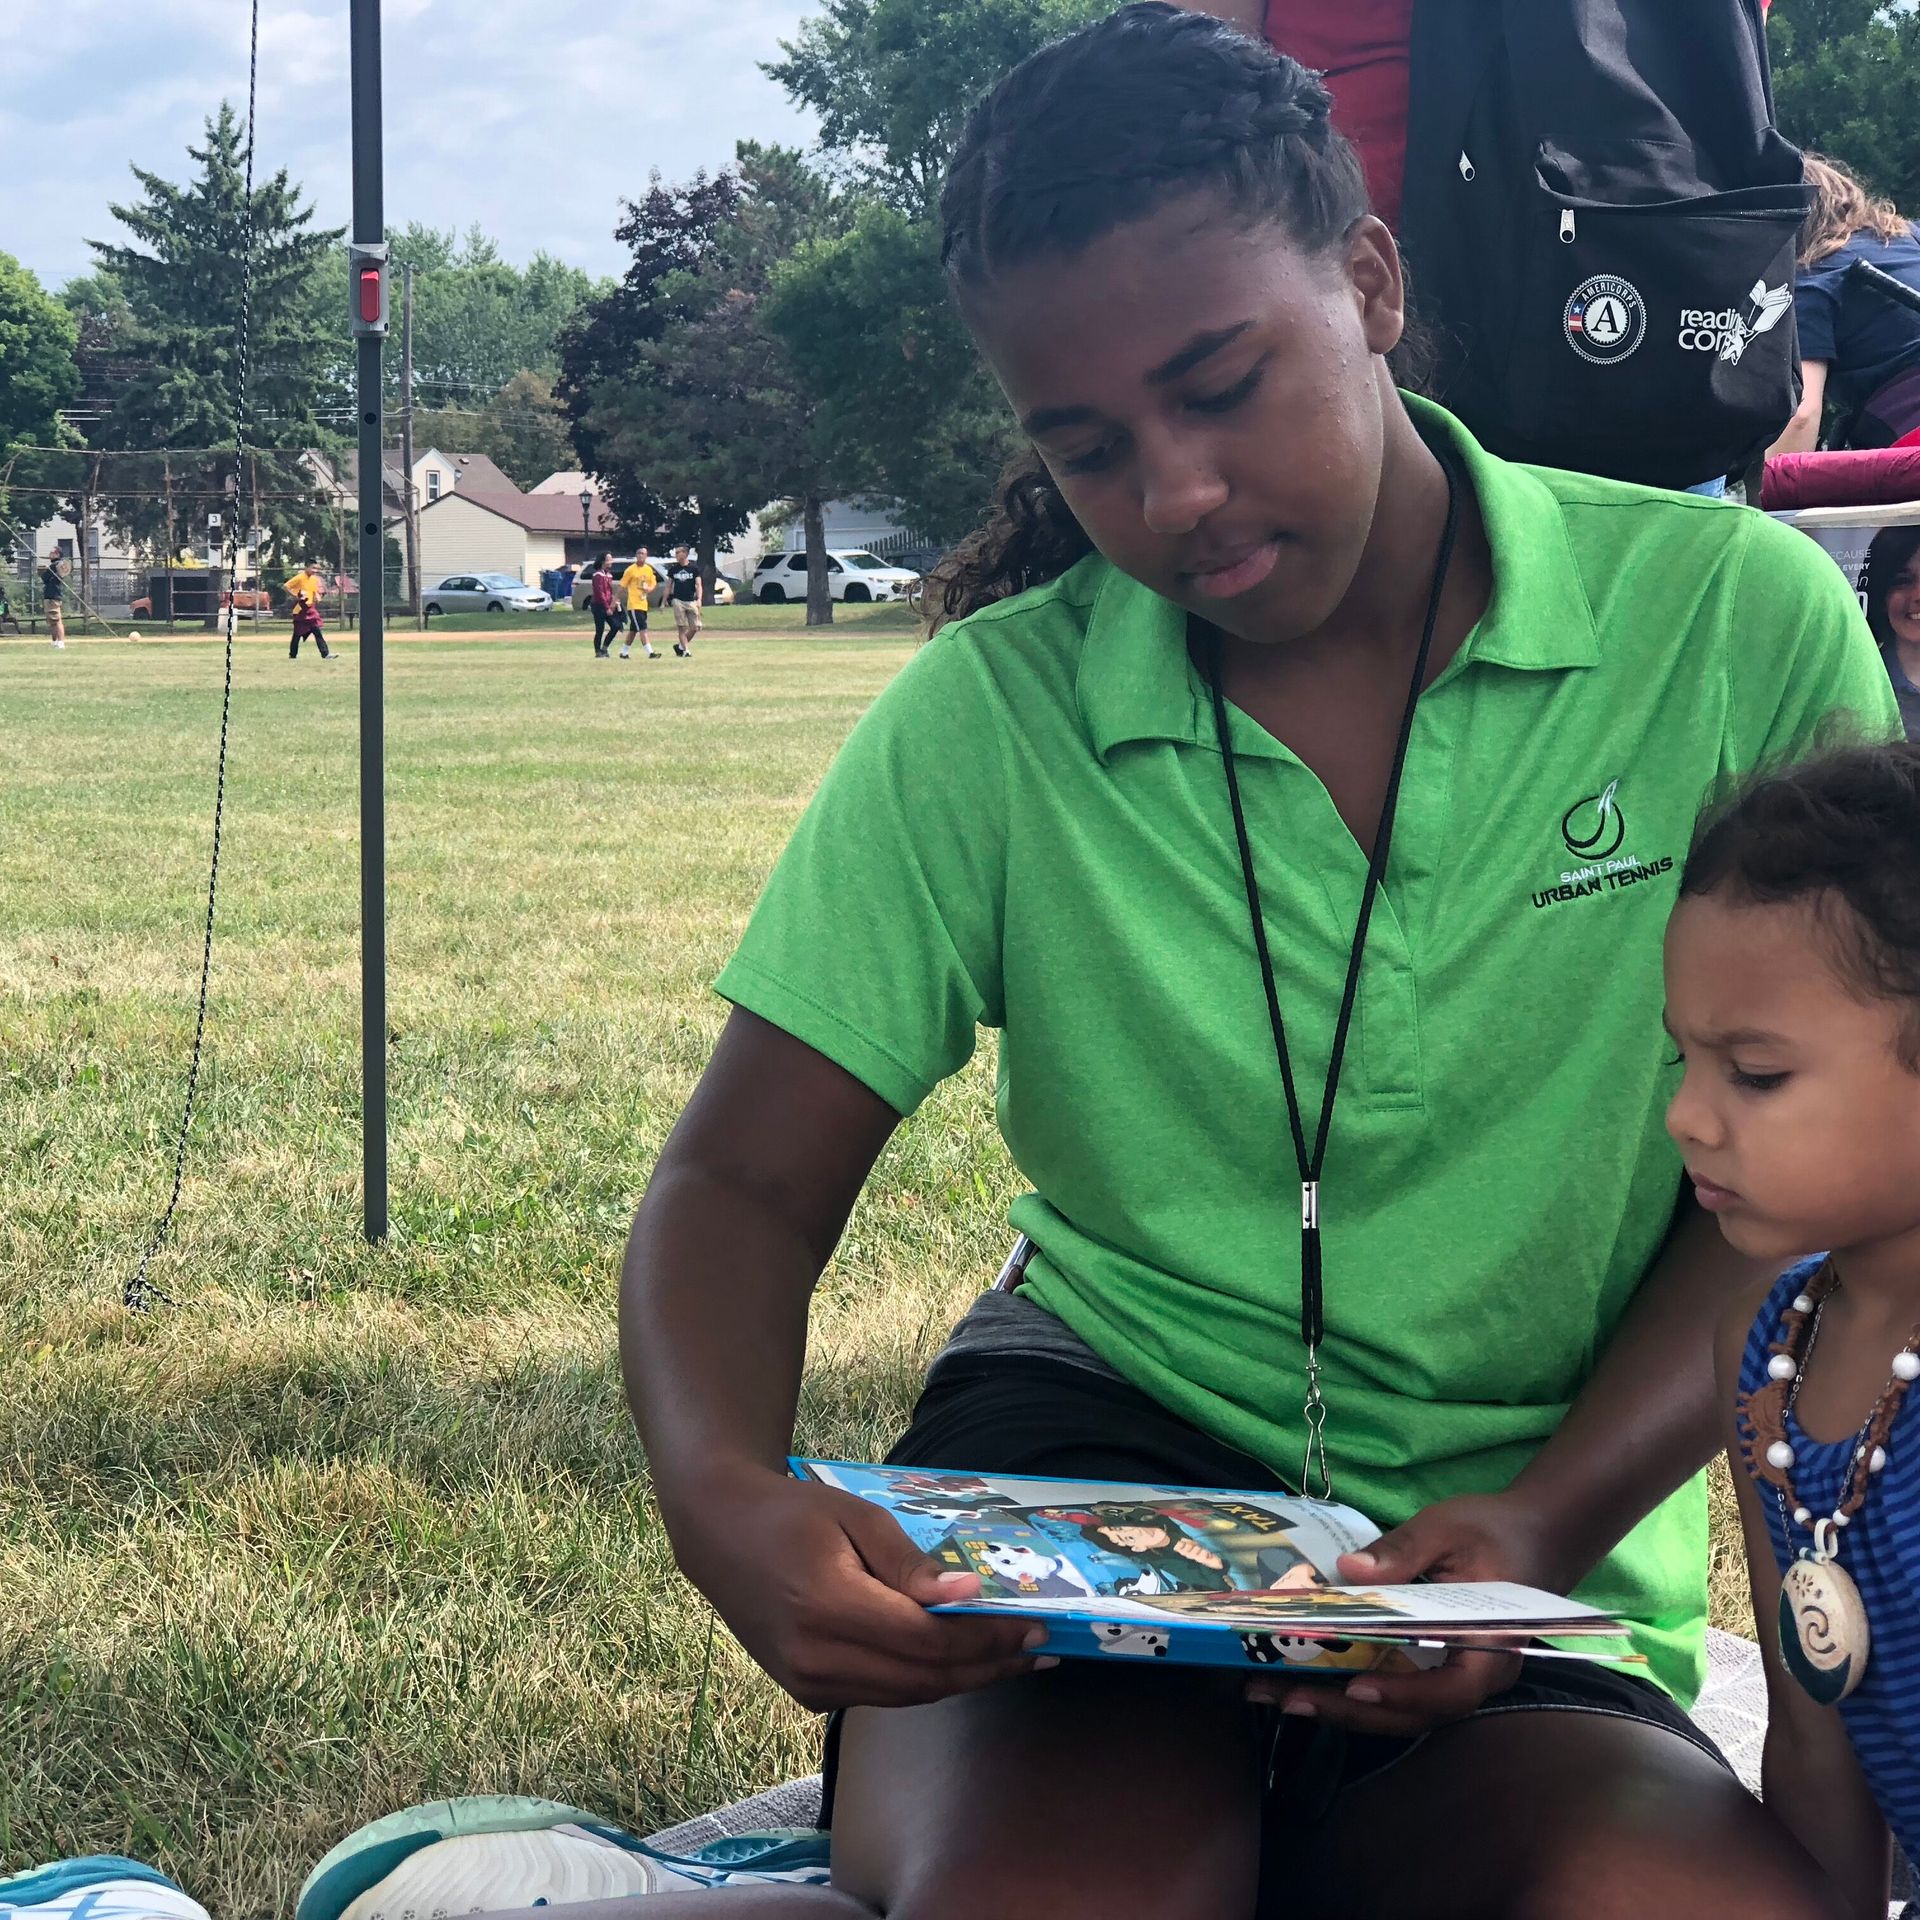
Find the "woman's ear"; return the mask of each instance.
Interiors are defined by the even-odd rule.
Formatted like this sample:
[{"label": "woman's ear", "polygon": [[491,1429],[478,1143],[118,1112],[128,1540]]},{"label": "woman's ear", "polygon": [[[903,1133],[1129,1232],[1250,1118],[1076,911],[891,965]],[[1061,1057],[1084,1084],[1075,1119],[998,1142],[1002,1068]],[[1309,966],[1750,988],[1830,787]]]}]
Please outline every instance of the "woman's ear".
[{"label": "woman's ear", "polygon": [[1367,215],[1358,220],[1348,233],[1346,244],[1346,272],[1359,300],[1363,329],[1370,352],[1383,358],[1398,345],[1406,327],[1405,281],[1397,246],[1388,227],[1374,215]]}]

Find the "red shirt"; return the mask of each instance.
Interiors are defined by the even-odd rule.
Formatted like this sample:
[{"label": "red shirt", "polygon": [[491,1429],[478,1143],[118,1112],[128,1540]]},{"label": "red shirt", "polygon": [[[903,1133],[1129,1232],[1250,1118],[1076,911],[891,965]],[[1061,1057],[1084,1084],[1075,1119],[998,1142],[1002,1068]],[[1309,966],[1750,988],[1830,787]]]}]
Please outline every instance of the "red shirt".
[{"label": "red shirt", "polygon": [[1410,47],[1415,0],[1269,0],[1264,27],[1270,43],[1307,67],[1324,73],[1334,98],[1333,122],[1359,150],[1375,211],[1397,231],[1405,169],[1410,88]]}]

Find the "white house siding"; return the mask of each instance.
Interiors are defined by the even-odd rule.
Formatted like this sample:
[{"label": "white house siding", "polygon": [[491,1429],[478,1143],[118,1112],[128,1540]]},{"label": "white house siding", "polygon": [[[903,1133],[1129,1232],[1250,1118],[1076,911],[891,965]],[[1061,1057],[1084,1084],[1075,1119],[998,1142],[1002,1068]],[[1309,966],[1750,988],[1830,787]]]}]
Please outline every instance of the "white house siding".
[{"label": "white house siding", "polygon": [[422,580],[429,586],[447,575],[458,573],[501,572],[537,582],[537,570],[529,554],[530,536],[515,523],[453,493],[419,514],[419,530]]},{"label": "white house siding", "polygon": [[567,540],[565,535],[557,533],[529,532],[524,535],[526,554],[526,579],[537,586],[542,572],[559,568],[567,564]]}]

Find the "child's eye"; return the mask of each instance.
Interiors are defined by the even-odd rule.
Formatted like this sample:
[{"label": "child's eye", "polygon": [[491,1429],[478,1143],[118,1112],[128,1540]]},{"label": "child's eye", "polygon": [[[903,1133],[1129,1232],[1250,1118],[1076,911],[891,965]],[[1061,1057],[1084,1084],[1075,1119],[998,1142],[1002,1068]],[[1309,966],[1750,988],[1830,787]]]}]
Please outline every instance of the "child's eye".
[{"label": "child's eye", "polygon": [[1205,414],[1223,414],[1231,411],[1247,400],[1257,390],[1264,376],[1264,362],[1253,367],[1243,378],[1226,389],[1212,395],[1190,398],[1186,403],[1189,410]]},{"label": "child's eye", "polygon": [[1735,1086],[1745,1091],[1760,1093],[1770,1092],[1783,1084],[1791,1076],[1786,1072],[1750,1073],[1735,1067],[1730,1069],[1730,1079]]}]

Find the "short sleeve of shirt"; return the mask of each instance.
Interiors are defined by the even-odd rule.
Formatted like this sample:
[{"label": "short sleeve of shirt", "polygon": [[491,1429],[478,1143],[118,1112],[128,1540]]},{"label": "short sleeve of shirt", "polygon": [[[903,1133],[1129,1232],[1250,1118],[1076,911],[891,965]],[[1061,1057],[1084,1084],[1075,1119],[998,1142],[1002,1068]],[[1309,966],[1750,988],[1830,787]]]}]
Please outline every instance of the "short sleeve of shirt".
[{"label": "short sleeve of shirt", "polygon": [[1800,359],[1832,363],[1836,358],[1840,307],[1844,278],[1855,257],[1851,248],[1843,248],[1812,266],[1801,271],[1796,281],[1794,307]]},{"label": "short sleeve of shirt", "polygon": [[1804,533],[1748,510],[1745,549],[1733,604],[1730,658],[1733,763],[1727,771],[1741,775],[1767,763],[1802,758],[1826,744],[1853,738],[1898,739],[1902,730],[1892,687],[1853,588],[1829,556]]},{"label": "short sleeve of shirt", "polygon": [[904,1116],[971,1057],[979,1024],[999,1025],[1006,791],[1001,722],[988,678],[963,627],[930,642],[879,697],[848,738],[774,869],[735,955],[716,984],[721,995],[791,1034],[846,1069]]}]

